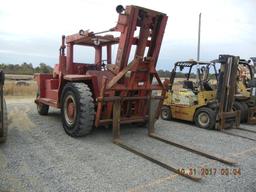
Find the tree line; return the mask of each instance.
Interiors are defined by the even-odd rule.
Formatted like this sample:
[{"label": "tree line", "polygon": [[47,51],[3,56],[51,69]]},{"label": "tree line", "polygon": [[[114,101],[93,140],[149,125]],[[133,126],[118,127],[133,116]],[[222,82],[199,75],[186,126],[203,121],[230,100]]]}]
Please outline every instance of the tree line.
[{"label": "tree line", "polygon": [[[2,70],[7,74],[18,74],[31,75],[35,73],[52,73],[53,69],[52,67],[44,63],[40,63],[39,66],[35,67],[33,67],[32,63],[27,63],[25,62],[21,64],[3,64],[5,63],[0,64],[0,70]],[[170,77],[171,73],[170,71],[166,70],[159,70],[157,71],[160,77]]]},{"label": "tree line", "polygon": [[[0,70],[2,70],[7,74],[17,74],[32,75],[35,73],[52,73],[53,69],[52,67],[44,63],[40,63],[39,66],[35,67],[33,67],[32,63],[27,63],[25,62],[21,64],[3,64],[5,63],[0,64]],[[167,78],[171,76],[171,71],[161,69],[157,71],[160,77],[164,77]],[[184,74],[180,72],[176,72],[176,77],[184,77]],[[197,76],[193,73],[191,73],[191,78],[195,78]]]},{"label": "tree line", "polygon": [[18,74],[29,75],[33,75],[35,73],[52,73],[53,69],[52,67],[44,63],[40,63],[39,66],[35,67],[33,67],[32,63],[27,63],[25,62],[21,64],[3,64],[5,63],[0,64],[0,70],[2,70],[7,74]]}]

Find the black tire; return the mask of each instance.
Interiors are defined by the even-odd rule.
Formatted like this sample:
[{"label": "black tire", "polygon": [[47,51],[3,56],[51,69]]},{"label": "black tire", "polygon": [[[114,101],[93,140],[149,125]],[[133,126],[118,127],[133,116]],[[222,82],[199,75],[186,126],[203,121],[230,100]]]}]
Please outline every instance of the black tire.
[{"label": "black tire", "polygon": [[7,110],[5,99],[4,101],[3,99],[3,126],[1,131],[0,129],[0,143],[4,143],[5,142],[7,138],[8,126]]},{"label": "black tire", "polygon": [[251,99],[251,100],[246,103],[250,109],[250,107],[255,107],[256,106],[255,101]]},{"label": "black tire", "polygon": [[215,112],[211,109],[206,107],[201,107],[203,108],[199,108],[196,112],[194,117],[194,121],[197,127],[203,128],[206,129],[213,129],[215,128],[216,116]]},{"label": "black tire", "polygon": [[163,106],[161,109],[161,118],[164,120],[171,120],[171,111],[170,107],[166,106]]},{"label": "black tire", "polygon": [[[41,103],[37,103],[37,110],[40,115],[48,115],[49,107],[48,105]],[[39,96],[39,91],[37,91],[36,98],[40,97]]]},{"label": "black tire", "polygon": [[242,102],[235,101],[233,104],[233,110],[237,111],[240,110],[240,122],[245,122],[246,118],[245,109],[243,105],[242,103],[241,105]]},{"label": "black tire", "polygon": [[247,122],[248,120],[248,112],[249,108],[247,104],[248,103],[242,102],[241,103],[242,107],[243,105],[244,115],[244,122]]},{"label": "black tire", "polygon": [[[79,137],[84,136],[88,134],[92,131],[94,121],[95,109],[94,102],[90,88],[85,84],[83,83],[67,83],[64,87],[62,92],[61,107],[61,112],[63,127],[66,133],[71,136],[74,137]],[[67,109],[72,108],[71,112]]]},{"label": "black tire", "polygon": [[48,115],[49,107],[48,105],[41,103],[37,103],[37,110],[40,115]]},{"label": "black tire", "polygon": [[256,87],[256,79],[253,79],[248,82],[250,83],[248,83],[250,88]]}]

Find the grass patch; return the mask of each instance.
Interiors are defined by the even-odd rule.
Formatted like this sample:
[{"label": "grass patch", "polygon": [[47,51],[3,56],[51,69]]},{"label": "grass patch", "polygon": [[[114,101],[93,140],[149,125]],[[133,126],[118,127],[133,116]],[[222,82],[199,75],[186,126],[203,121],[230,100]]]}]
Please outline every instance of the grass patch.
[{"label": "grass patch", "polygon": [[35,96],[37,91],[37,85],[35,81],[28,81],[28,84],[30,85],[17,85],[15,81],[8,81],[8,79],[5,83],[4,88],[4,95],[7,96]]}]

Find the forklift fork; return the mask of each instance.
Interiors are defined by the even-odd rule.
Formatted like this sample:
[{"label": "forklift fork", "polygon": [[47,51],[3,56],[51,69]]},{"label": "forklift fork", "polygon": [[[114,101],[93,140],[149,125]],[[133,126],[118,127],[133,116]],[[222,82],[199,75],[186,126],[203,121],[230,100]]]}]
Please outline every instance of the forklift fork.
[{"label": "forklift fork", "polygon": [[[188,173],[180,172],[178,167],[174,165],[171,165],[159,159],[154,158],[151,154],[145,152],[138,149],[133,146],[127,144],[123,141],[121,140],[120,135],[121,110],[121,98],[113,100],[113,105],[113,143],[131,152],[152,162],[160,166],[176,173],[180,175],[188,178],[192,180],[197,181],[201,179],[201,177],[190,175]],[[153,96],[147,99],[149,99],[149,108],[148,129],[148,134],[150,137],[163,142],[183,149],[197,154],[205,157],[219,161],[223,163],[229,164],[233,164],[237,163],[229,159],[222,158],[218,156],[205,152],[199,150],[179,143],[171,141],[161,137],[156,134],[155,135],[155,130],[154,126],[156,118],[156,113],[154,109],[152,107],[152,100],[155,99],[160,99],[159,97],[155,97]]]},{"label": "forklift fork", "polygon": [[[120,126],[121,106],[121,99],[117,99],[113,101],[113,126],[112,130],[113,134],[113,143],[133,153],[150,161],[164,168],[174,172],[180,175],[188,178],[192,180],[197,181],[201,179],[201,177],[199,177],[187,174],[187,173],[180,172],[178,167],[174,166],[175,165],[170,165],[163,161],[155,158],[150,154],[145,152],[141,151],[133,146],[127,144],[123,141],[121,140],[120,135]],[[154,114],[150,114],[149,117],[149,123],[148,130],[152,129],[153,125],[152,124],[154,120],[151,119],[154,118]]]}]

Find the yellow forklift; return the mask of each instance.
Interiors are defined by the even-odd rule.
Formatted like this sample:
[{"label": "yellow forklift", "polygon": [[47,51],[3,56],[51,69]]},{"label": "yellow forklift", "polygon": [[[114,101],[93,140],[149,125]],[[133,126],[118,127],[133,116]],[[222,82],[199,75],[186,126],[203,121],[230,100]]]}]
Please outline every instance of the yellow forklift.
[{"label": "yellow forklift", "polygon": [[[236,73],[239,61],[239,57],[228,55],[220,55],[218,61],[220,64],[220,68],[218,72],[215,64],[210,62],[190,61],[186,61],[176,62],[172,71],[171,74],[170,80],[165,82],[166,85],[169,84],[165,99],[161,111],[161,115],[162,119],[167,120],[176,119],[194,122],[198,127],[208,129],[215,129],[238,128],[240,124],[240,111],[233,111],[232,107],[234,102]],[[193,75],[195,71],[197,75]],[[180,76],[183,74],[185,78]]]},{"label": "yellow forklift", "polygon": [[255,89],[254,80],[255,82],[254,75],[254,66],[250,64],[250,59],[249,61],[245,60],[240,60],[239,62],[237,78],[236,85],[237,85],[236,90],[234,106],[235,111],[236,110],[240,110],[240,118],[241,122],[245,122],[251,124],[256,124],[256,106],[255,97],[253,94],[253,90]]},{"label": "yellow forklift", "polygon": [[253,76],[252,77],[249,83],[249,86],[251,90],[251,101],[254,102],[255,106],[256,104],[256,57],[251,57],[249,61],[252,71]]}]

